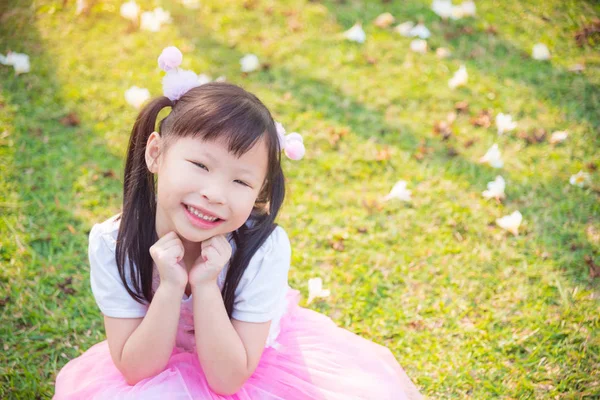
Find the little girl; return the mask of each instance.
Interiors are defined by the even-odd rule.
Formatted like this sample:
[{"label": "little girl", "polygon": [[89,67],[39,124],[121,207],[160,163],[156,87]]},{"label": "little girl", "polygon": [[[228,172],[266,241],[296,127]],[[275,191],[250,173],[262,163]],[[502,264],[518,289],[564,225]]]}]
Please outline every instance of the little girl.
[{"label": "little girl", "polygon": [[[154,99],[141,110],[131,133],[125,169],[122,213],[92,227],[89,240],[92,291],[104,318],[107,339],[68,363],[57,376],[55,399],[283,399],[393,399],[420,398],[418,392],[388,349],[337,327],[327,316],[298,306],[299,292],[288,287],[291,250],[286,232],[274,222],[284,198],[284,178],[280,161],[281,149],[291,158],[300,159],[305,152],[300,134],[287,135],[259,99],[239,87],[226,83],[199,84],[195,73],[178,68],[183,55],[172,46],[164,50],[157,62],[167,73],[163,80],[164,96]],[[158,113],[166,106],[172,109],[154,131]]]}]

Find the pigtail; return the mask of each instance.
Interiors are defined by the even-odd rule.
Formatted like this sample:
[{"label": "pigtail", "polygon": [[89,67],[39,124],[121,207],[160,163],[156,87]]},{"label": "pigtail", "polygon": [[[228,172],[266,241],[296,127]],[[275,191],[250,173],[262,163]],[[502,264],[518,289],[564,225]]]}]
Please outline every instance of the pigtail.
[{"label": "pigtail", "polygon": [[153,262],[149,252],[150,247],[157,241],[155,225],[156,205],[156,195],[154,175],[148,170],[145,159],[145,151],[148,138],[155,129],[158,114],[164,108],[172,105],[171,100],[166,97],[162,96],[153,100],[142,109],[137,118],[132,131],[128,147],[124,176],[123,207],[116,245],[116,261],[120,277],[128,293],[137,301],[141,303],[150,302],[152,298],[152,274]]},{"label": "pigtail", "polygon": [[[270,195],[268,199],[261,196],[257,199],[258,204],[264,203],[268,204],[269,210],[255,213],[249,219],[250,224],[245,224],[232,234],[236,244],[236,249],[234,255],[231,260],[222,291],[222,296],[227,313],[230,319],[232,318],[233,307],[235,298],[235,292],[243,274],[257,250],[262,246],[269,236],[278,225],[274,222],[283,203],[285,196],[285,184],[283,172],[279,161],[275,164],[275,168],[272,174],[272,178],[262,192]],[[280,154],[276,155],[279,159]]]}]

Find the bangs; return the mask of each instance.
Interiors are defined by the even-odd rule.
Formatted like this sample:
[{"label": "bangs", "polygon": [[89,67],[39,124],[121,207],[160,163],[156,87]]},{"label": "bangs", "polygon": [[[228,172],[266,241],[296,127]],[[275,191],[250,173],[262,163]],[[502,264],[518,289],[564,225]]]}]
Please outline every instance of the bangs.
[{"label": "bangs", "polygon": [[176,106],[176,118],[166,118],[161,125],[161,130],[167,130],[169,136],[184,137],[194,137],[209,141],[222,141],[227,144],[228,151],[239,157],[251,149],[261,138],[265,137],[269,155],[276,154],[279,146],[275,126],[270,114],[266,108],[258,107],[255,101],[240,93],[242,89],[236,86],[224,83],[209,83],[191,90],[182,97]]}]

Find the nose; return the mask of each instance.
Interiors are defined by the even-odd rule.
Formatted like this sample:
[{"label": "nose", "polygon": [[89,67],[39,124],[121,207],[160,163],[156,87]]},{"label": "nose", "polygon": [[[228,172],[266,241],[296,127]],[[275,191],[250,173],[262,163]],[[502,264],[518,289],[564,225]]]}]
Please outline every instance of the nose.
[{"label": "nose", "polygon": [[218,183],[213,180],[208,180],[204,182],[200,191],[201,196],[208,202],[214,204],[223,204],[225,201],[225,196],[223,188],[223,185]]}]

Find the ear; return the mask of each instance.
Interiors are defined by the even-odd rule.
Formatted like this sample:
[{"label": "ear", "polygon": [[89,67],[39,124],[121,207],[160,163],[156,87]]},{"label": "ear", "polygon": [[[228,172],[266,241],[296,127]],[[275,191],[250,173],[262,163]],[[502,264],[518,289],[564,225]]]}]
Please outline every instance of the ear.
[{"label": "ear", "polygon": [[153,132],[149,137],[147,141],[145,152],[145,159],[147,167],[150,172],[154,174],[158,172],[161,150],[162,138],[158,132]]}]

